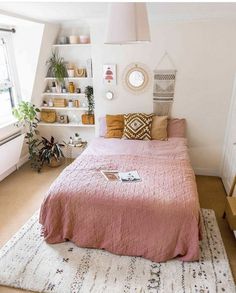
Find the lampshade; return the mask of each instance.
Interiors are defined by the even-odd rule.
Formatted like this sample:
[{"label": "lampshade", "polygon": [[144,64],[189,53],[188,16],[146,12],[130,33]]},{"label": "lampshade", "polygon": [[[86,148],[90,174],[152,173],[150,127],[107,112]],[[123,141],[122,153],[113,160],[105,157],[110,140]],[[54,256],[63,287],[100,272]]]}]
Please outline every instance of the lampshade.
[{"label": "lampshade", "polygon": [[107,34],[105,44],[124,44],[146,42],[150,42],[150,35],[148,19],[146,5],[145,3],[131,3],[133,2],[125,3],[111,3],[109,7],[108,21],[107,26]]}]

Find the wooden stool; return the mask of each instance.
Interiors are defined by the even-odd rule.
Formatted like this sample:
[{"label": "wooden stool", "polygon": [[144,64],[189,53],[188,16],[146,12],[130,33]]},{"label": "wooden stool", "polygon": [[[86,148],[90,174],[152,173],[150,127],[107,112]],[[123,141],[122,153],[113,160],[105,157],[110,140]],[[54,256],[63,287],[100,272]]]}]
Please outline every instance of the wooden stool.
[{"label": "wooden stool", "polygon": [[226,205],[225,210],[226,218],[228,222],[230,227],[232,231],[236,230],[236,197],[231,197],[233,196],[226,198]]}]

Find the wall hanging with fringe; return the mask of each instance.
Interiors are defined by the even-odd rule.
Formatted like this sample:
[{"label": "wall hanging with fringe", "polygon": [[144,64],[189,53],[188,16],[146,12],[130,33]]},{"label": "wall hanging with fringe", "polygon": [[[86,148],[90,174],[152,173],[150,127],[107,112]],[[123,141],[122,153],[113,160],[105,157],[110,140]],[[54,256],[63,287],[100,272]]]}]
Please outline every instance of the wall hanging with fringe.
[{"label": "wall hanging with fringe", "polygon": [[161,59],[157,67],[158,68],[154,70],[154,78],[153,101],[153,111],[156,115],[163,116],[167,115],[168,117],[170,114],[174,98],[175,84],[176,75],[177,71],[176,69],[158,69],[161,68],[160,64],[167,60],[171,65],[171,67],[175,67],[173,62],[167,52],[165,52],[165,53]]}]

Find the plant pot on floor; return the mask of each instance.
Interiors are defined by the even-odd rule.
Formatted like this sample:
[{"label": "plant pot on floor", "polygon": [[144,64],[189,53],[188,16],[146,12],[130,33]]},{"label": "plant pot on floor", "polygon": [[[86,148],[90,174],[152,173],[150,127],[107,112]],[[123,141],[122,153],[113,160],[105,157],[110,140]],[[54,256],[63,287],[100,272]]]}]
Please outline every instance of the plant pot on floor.
[{"label": "plant pot on floor", "polygon": [[66,159],[62,158],[57,159],[54,157],[52,157],[50,163],[49,162],[48,166],[53,168],[61,166],[63,163],[64,165],[65,160]]},{"label": "plant pot on floor", "polygon": [[83,114],[82,117],[82,124],[95,124],[95,118],[94,114]]}]

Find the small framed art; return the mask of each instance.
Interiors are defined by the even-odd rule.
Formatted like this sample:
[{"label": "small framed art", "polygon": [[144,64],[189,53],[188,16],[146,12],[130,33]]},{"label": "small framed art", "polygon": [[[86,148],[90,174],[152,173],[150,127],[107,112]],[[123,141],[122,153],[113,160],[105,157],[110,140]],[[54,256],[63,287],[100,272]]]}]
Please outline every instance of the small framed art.
[{"label": "small framed art", "polygon": [[103,67],[103,78],[104,84],[111,85],[116,85],[116,64],[104,64]]}]

